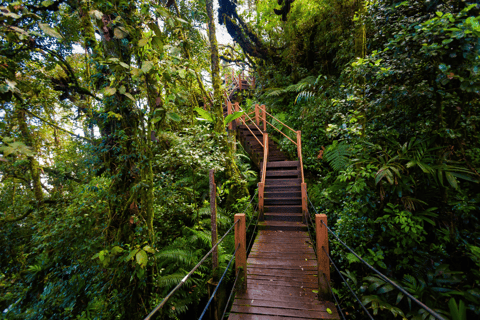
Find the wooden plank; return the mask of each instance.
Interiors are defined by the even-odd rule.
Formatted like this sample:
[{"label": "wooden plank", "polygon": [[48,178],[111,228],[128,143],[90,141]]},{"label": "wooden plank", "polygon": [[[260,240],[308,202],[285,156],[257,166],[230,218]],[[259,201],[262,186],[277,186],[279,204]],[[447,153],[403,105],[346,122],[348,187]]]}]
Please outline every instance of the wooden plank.
[{"label": "wooden plank", "polygon": [[326,312],[327,307],[333,311],[336,307],[333,303],[329,302],[311,301],[307,302],[299,301],[277,301],[258,299],[236,299],[235,302],[236,305],[243,306],[248,305],[256,307],[271,307],[286,308],[300,310],[308,310]]},{"label": "wooden plank", "polygon": [[247,265],[254,264],[267,264],[270,266],[295,266],[299,267],[312,266],[316,267],[317,266],[317,262],[313,260],[308,260],[306,261],[302,259],[292,260],[271,259],[265,258],[259,258],[249,257],[247,261]]},{"label": "wooden plank", "polygon": [[260,266],[254,266],[256,267],[249,266],[247,269],[247,275],[272,276],[276,276],[301,277],[305,275],[312,276],[316,278],[317,272],[316,268],[304,268],[304,270],[298,269],[286,269],[282,268],[280,269],[268,268],[264,268]]},{"label": "wooden plank", "polygon": [[317,290],[318,286],[318,280],[317,283],[312,283],[306,280],[307,281],[284,281],[280,280],[276,281],[272,279],[267,280],[265,279],[254,279],[250,278],[248,279],[247,280],[248,286],[253,286],[262,285],[271,287],[272,286],[277,286],[286,288],[286,287],[305,288],[315,290]]},{"label": "wooden plank", "polygon": [[280,162],[267,162],[267,168],[271,168],[286,167],[296,167],[299,165],[299,161],[284,161]]},{"label": "wooden plank", "polygon": [[[251,314],[231,313],[228,319],[231,320],[285,320],[286,318],[282,316],[273,316],[269,315],[265,316],[266,315]],[[290,317],[286,319],[293,320],[305,320],[305,318],[300,318]]]},{"label": "wooden plank", "polygon": [[319,319],[317,318],[326,319],[335,319],[335,315],[331,315],[326,312],[305,310],[302,310],[302,312],[297,312],[299,311],[294,309],[276,308],[255,307],[234,305],[233,304],[231,312],[238,313],[246,313],[259,314],[273,316],[296,317],[300,316],[305,319]]},{"label": "wooden plank", "polygon": [[[315,260],[316,262],[316,257],[314,253],[312,252],[305,251],[301,252],[281,252],[281,255],[282,259],[296,259],[300,258],[304,259]],[[258,257],[267,258],[278,259],[279,257],[279,252],[277,251],[267,251],[269,252],[262,251],[258,251],[260,250],[255,251],[251,250],[249,257]]]},{"label": "wooden plank", "polygon": [[251,284],[247,291],[249,294],[250,292],[259,294],[276,296],[281,297],[289,297],[295,300],[301,300],[302,297],[312,299],[317,299],[317,294],[312,292],[312,289],[307,288],[285,287],[270,286]]},{"label": "wooden plank", "polygon": [[305,274],[301,273],[303,274],[297,274],[297,276],[290,275],[280,276],[273,274],[269,275],[265,275],[251,274],[247,276],[251,280],[258,280],[276,282],[280,281],[284,281],[292,283],[296,283],[301,287],[303,282],[313,282],[315,285],[317,281],[317,277],[311,274],[309,275]]}]

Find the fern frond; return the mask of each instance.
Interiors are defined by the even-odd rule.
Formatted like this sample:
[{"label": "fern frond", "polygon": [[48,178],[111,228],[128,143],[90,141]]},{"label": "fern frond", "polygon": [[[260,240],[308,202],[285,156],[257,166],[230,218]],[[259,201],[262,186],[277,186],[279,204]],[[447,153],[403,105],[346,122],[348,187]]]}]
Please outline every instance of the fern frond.
[{"label": "fern frond", "polygon": [[[156,286],[161,287],[171,287],[175,286],[182,281],[182,280],[185,276],[187,272],[182,272],[184,273],[175,273],[164,276],[162,276],[156,279]],[[192,280],[190,278],[185,281],[187,286],[191,284]]]},{"label": "fern frond", "polygon": [[344,170],[349,163],[349,159],[350,153],[348,144],[343,141],[339,143],[335,140],[334,143],[326,148],[323,157],[330,165],[336,171]]},{"label": "fern frond", "polygon": [[298,102],[302,101],[304,98],[306,102],[307,101],[315,97],[316,96],[315,92],[309,91],[303,91],[299,93],[295,99],[295,105]]},{"label": "fern frond", "polygon": [[286,93],[285,89],[281,88],[273,88],[268,90],[270,91],[267,93],[267,97],[273,97],[281,95],[285,93]]},{"label": "fern frond", "polygon": [[190,266],[195,263],[197,257],[194,252],[189,250],[177,248],[168,247],[155,254],[156,259],[160,259],[162,264],[168,263],[169,264],[173,263],[177,264]]},{"label": "fern frond", "polygon": [[195,230],[191,228],[187,227],[184,229],[191,233],[191,235],[188,239],[188,243],[200,243],[205,246],[210,247],[211,247],[211,233],[206,231]]}]

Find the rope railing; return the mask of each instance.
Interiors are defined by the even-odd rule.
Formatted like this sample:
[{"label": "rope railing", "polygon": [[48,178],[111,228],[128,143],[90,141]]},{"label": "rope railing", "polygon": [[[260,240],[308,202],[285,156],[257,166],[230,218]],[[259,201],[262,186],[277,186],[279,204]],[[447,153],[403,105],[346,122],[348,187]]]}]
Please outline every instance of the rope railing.
[{"label": "rope railing", "polygon": [[[321,221],[328,231],[331,234],[360,261],[381,277],[385,282],[386,282],[393,286],[400,291],[405,295],[416,303],[426,311],[439,320],[446,320],[446,319],[426,305],[393,281],[388,278],[375,268],[368,263],[347,245],[322,221]],[[334,266],[337,271],[349,288],[350,287],[343,277],[331,258],[325,250],[324,247],[322,247],[328,257]],[[307,198],[311,206],[316,214],[319,212],[316,209],[307,193]],[[359,302],[361,303],[359,299],[356,297]]]},{"label": "rope railing", "polygon": [[200,320],[202,319],[208,309],[208,308],[213,300],[220,285],[228,271],[232,262],[235,257],[235,255],[240,246],[240,243],[236,248],[232,255],[232,257],[229,262],[217,285],[216,286],[214,291],[211,296],[202,313],[198,320]]}]

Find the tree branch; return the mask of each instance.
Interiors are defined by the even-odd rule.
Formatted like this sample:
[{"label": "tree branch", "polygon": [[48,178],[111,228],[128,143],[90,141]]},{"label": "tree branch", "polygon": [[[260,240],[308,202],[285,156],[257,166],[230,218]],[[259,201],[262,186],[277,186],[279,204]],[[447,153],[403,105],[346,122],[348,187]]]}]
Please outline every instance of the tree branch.
[{"label": "tree branch", "polygon": [[34,117],[57,129],[65,132],[78,138],[83,139],[92,143],[94,142],[91,139],[84,137],[78,135],[59,126],[33,113],[25,108],[23,108],[24,111]]}]

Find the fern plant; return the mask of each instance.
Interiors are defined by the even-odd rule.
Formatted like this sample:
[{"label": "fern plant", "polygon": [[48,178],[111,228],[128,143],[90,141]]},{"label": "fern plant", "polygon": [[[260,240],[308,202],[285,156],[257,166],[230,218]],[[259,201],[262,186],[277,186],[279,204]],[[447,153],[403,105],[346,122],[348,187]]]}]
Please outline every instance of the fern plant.
[{"label": "fern plant", "polygon": [[339,171],[344,170],[348,166],[349,162],[349,157],[351,154],[348,144],[344,141],[339,142],[335,140],[332,145],[328,146],[325,150],[323,156],[324,158],[335,171]]}]

